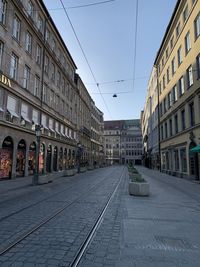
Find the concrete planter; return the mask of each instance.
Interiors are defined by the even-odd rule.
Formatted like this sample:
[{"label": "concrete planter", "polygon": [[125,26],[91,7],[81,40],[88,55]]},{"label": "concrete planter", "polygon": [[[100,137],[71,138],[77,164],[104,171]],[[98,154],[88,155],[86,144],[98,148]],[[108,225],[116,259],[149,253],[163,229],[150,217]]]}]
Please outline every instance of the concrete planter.
[{"label": "concrete planter", "polygon": [[87,167],[81,167],[80,170],[81,174],[82,173],[87,171]]},{"label": "concrete planter", "polygon": [[91,165],[87,167],[87,170],[94,170],[94,166]]},{"label": "concrete planter", "polygon": [[42,175],[44,176],[39,176],[38,179],[38,184],[40,185],[49,183],[53,181],[52,177],[49,175]]},{"label": "concrete planter", "polygon": [[76,171],[75,169],[67,169],[69,170],[65,170],[65,176],[71,176],[75,175]]},{"label": "concrete planter", "polygon": [[138,182],[130,181],[129,184],[129,193],[130,195],[139,196],[149,196],[149,183],[147,182]]}]

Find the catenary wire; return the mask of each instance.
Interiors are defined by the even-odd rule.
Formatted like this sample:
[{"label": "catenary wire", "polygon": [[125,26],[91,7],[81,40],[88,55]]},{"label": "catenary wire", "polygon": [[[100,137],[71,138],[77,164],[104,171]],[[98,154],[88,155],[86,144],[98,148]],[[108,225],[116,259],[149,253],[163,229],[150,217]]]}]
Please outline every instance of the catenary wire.
[{"label": "catenary wire", "polygon": [[94,80],[100,95],[101,95],[101,97],[108,112],[108,115],[109,113],[111,120],[112,118],[110,111],[102,94],[101,91],[99,84],[97,81],[93,71],[90,64],[84,51],[80,41],[76,33],[75,29],[69,16],[65,8],[62,0],[60,0],[61,4],[63,7],[63,9],[72,29],[76,39],[78,43],[84,57],[90,71]]}]

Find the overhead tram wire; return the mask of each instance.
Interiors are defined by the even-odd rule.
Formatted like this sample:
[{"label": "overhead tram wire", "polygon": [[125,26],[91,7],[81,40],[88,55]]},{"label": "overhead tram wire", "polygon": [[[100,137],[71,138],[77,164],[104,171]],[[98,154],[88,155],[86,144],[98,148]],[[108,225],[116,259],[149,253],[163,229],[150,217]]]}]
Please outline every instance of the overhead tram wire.
[{"label": "overhead tram wire", "polygon": [[99,84],[97,81],[93,71],[91,67],[84,51],[80,41],[77,35],[74,27],[72,23],[71,19],[70,19],[62,0],[60,0],[61,4],[66,15],[72,29],[76,39],[82,52],[87,64],[90,71],[97,87],[102,99],[107,110],[109,114],[111,119],[112,119],[112,117],[109,109],[101,92]]}]

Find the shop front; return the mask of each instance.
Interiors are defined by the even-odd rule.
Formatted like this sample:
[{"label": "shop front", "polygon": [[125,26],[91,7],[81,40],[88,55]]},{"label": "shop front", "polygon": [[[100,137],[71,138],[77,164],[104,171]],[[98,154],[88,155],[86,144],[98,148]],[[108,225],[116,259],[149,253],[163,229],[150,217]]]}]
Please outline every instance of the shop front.
[{"label": "shop front", "polygon": [[36,143],[34,142],[29,146],[29,150],[28,163],[28,175],[33,175],[35,171],[35,167],[36,151]]},{"label": "shop front", "polygon": [[46,164],[46,170],[49,174],[51,171],[51,166],[52,152],[52,147],[50,144],[47,149]]},{"label": "shop front", "polygon": [[19,177],[23,177],[25,173],[25,166],[26,150],[26,144],[24,140],[22,138],[18,144],[17,151],[16,168],[16,176]]},{"label": "shop front", "polygon": [[11,177],[12,170],[13,152],[13,142],[12,138],[8,136],[8,137],[5,138],[2,144],[2,148],[0,150],[0,179],[10,179]]}]

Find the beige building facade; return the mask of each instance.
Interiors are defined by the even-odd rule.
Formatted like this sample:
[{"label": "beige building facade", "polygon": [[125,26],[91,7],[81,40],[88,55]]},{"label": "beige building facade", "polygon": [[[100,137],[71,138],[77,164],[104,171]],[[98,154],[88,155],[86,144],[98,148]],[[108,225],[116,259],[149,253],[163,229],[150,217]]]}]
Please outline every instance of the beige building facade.
[{"label": "beige building facade", "polygon": [[161,45],[154,63],[157,70],[158,78],[159,100],[160,122],[159,121],[160,131],[161,167],[162,171],[178,176],[199,179],[200,163],[199,153],[192,153],[191,149],[200,144],[200,0],[178,0]]}]

